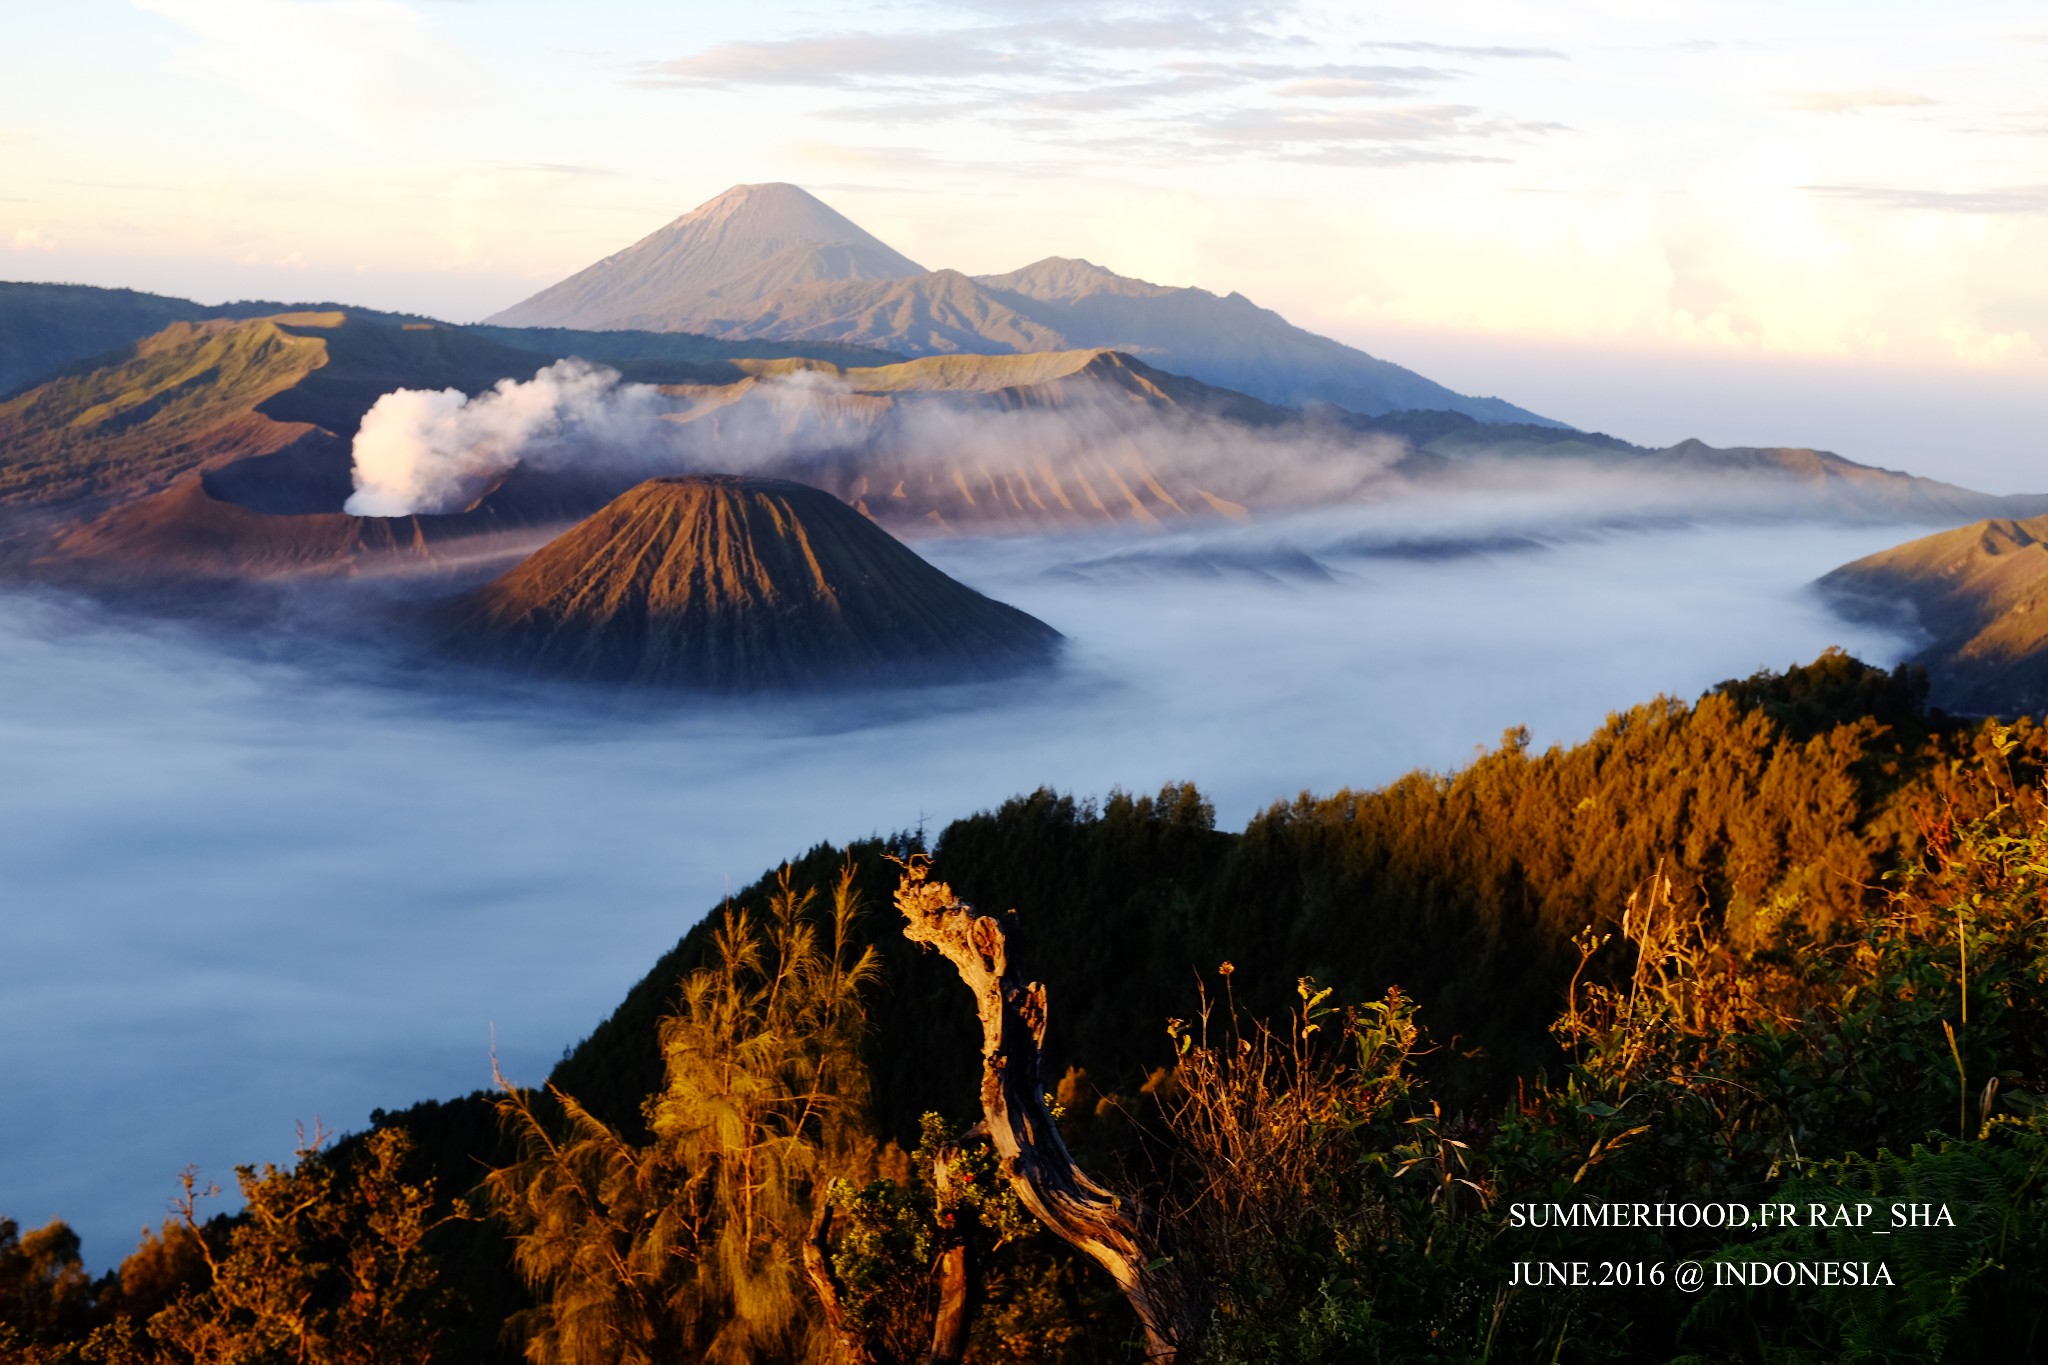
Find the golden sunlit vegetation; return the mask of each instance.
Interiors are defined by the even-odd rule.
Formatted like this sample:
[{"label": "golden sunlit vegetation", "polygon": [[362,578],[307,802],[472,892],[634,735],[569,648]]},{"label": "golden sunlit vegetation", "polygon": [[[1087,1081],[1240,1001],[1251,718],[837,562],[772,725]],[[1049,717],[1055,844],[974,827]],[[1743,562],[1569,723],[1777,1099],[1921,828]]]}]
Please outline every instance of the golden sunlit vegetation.
[{"label": "golden sunlit vegetation", "polygon": [[422,1365],[431,1360],[456,1307],[424,1245],[430,1234],[460,1212],[437,1201],[432,1180],[415,1185],[404,1176],[413,1142],[402,1130],[384,1129],[369,1134],[344,1154],[325,1150],[325,1134],[302,1139],[293,1167],[237,1168],[241,1212],[200,1221],[201,1204],[218,1192],[186,1171],[175,1218],[149,1233],[115,1273],[88,1289],[75,1238],[58,1224],[8,1245],[13,1224],[0,1224],[0,1356],[26,1365],[79,1360],[125,1365],[286,1361],[360,1365]]},{"label": "golden sunlit vegetation", "polygon": [[2048,576],[2048,516],[2024,520],[1986,520],[1913,540],[1839,567],[1819,581],[1819,587],[1852,614],[1874,610],[1880,617],[1910,613],[1933,638],[1920,655],[1938,694],[1954,705],[1996,712],[2037,711],[2048,704],[2048,615],[2037,610]]},{"label": "golden sunlit vegetation", "polygon": [[813,1217],[808,1197],[833,1170],[852,1170],[866,1141],[860,994],[875,978],[875,954],[855,945],[851,929],[859,907],[850,869],[840,878],[823,924],[812,917],[814,894],[781,878],[761,918],[745,908],[720,917],[712,934],[711,963],[685,979],[679,1008],[658,1029],[667,1080],[645,1105],[649,1141],[624,1138],[558,1089],[541,1098],[508,1086],[500,1110],[521,1144],[522,1160],[492,1173],[488,1188],[517,1237],[517,1266],[540,1300],[528,1319],[527,1357],[538,1365],[653,1365],[680,1359],[726,1362],[823,1357],[814,1315],[806,1311],[798,1246]]},{"label": "golden sunlit vegetation", "polygon": [[[996,947],[1042,994],[1046,1119],[1080,1168],[1126,1203],[1157,1255],[1134,1269],[1186,1288],[1181,1362],[1548,1360],[1776,1362],[2034,1360],[2048,1335],[2048,931],[2044,732],[1925,713],[1920,680],[1832,654],[1810,666],[1619,714],[1583,745],[1535,753],[1519,734],[1463,771],[1273,807],[1232,836],[1193,787],[1087,805],[1044,791],[947,827],[930,855],[962,897],[1014,915]],[[92,1281],[68,1229],[0,1227],[0,1342],[23,1361],[421,1361],[1102,1361],[1139,1359],[1139,1322],[1108,1275],[1034,1220],[1024,1171],[995,1154],[974,1007],[953,965],[912,945],[884,906],[921,834],[809,853],[705,920],[543,1086],[381,1115],[371,1132],[240,1178],[247,1209],[201,1221],[192,1202],[112,1275]],[[1840,1200],[1942,1204],[1952,1222],[1916,1229],[1518,1228],[1507,1210],[1531,1202]],[[1527,1288],[1509,1283],[1518,1260],[1730,1261],[1760,1258],[1886,1262],[1897,1287]]]}]

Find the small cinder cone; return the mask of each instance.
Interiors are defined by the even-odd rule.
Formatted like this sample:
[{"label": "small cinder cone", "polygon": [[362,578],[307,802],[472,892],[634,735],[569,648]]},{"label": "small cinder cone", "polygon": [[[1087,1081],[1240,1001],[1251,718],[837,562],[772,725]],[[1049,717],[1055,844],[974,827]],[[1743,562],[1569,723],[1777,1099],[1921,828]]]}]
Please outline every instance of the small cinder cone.
[{"label": "small cinder cone", "polygon": [[587,679],[745,691],[1003,676],[1048,663],[1062,638],[1043,622],[952,580],[859,513],[822,491],[794,482],[719,476],[652,479],[633,488],[493,582],[459,600],[451,635],[461,654],[530,671]]}]

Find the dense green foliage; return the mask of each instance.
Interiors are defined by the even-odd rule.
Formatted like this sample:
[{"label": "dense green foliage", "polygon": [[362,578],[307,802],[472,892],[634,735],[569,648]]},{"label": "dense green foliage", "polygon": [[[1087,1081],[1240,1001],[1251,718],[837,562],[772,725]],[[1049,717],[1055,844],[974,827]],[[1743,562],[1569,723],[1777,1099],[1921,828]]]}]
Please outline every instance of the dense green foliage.
[{"label": "dense green foliage", "polygon": [[[933,854],[963,897],[1019,910],[1011,947],[1050,996],[1047,1051],[1068,1141],[1089,1173],[1135,1192],[1166,1221],[1214,1309],[1207,1356],[1217,1362],[1514,1359],[1777,1361],[2033,1359],[2045,1340],[2034,1282],[2047,1274],[2048,937],[2040,902],[2048,845],[2039,798],[2045,735],[1926,714],[1920,681],[1830,654],[1808,667],[1727,684],[1690,706],[1662,700],[1615,716],[1583,745],[1535,753],[1519,733],[1463,771],[1274,806],[1232,836],[1193,787],[1089,803],[1042,791],[947,827]],[[933,1256],[968,1239],[979,1304],[969,1359],[1125,1359],[1133,1321],[1103,1276],[1043,1232],[1021,1227],[966,1129],[977,1117],[978,1031],[950,968],[905,943],[885,906],[908,835],[806,854],[693,930],[554,1073],[548,1098],[512,1096],[508,1135],[486,1096],[381,1116],[378,1132],[407,1134],[400,1184],[463,1191],[492,1166],[509,1223],[444,1222],[416,1244],[467,1309],[446,1315],[438,1360],[660,1358],[601,1336],[629,1317],[679,1350],[763,1361],[826,1358],[836,1348],[796,1269],[824,1205],[843,1320],[872,1361],[904,1359],[931,1325]],[[0,1247],[0,1330],[60,1345],[116,1316],[131,1278],[131,1325],[211,1292],[166,1235],[89,1293],[59,1227]],[[1765,1234],[1515,1228],[1506,1210],[1528,1202],[1897,1198],[1949,1204],[1956,1224],[1879,1239],[1802,1226]],[[1807,1259],[1887,1262],[1901,1289],[1509,1287],[1515,1262]],[[840,1002],[822,1025],[768,984],[787,975]],[[584,1347],[563,1347],[565,1313],[603,1328]],[[320,1158],[340,1170],[374,1152],[361,1137]],[[535,1297],[523,1299],[504,1237],[509,1226]],[[941,1154],[981,1187],[936,1178]],[[837,887],[833,905],[803,905],[805,889]]]}]

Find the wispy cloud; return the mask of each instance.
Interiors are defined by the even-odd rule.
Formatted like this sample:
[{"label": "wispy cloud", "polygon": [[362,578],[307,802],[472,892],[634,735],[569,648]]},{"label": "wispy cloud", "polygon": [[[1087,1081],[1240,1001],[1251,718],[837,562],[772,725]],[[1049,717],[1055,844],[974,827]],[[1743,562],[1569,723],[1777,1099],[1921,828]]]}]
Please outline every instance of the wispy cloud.
[{"label": "wispy cloud", "polygon": [[2048,184],[1976,191],[1949,191],[1853,185],[1812,185],[1803,187],[1812,193],[1882,209],[1984,215],[2048,213]]},{"label": "wispy cloud", "polygon": [[1939,101],[1918,93],[1895,89],[1792,90],[1780,92],[1778,96],[1779,107],[1794,111],[1828,113],[1857,113],[1874,109],[1918,108],[1935,106]]},{"label": "wispy cloud", "polygon": [[1299,145],[1283,149],[1274,155],[1274,159],[1310,165],[1364,169],[1432,165],[1473,164],[1509,164],[1513,158],[1474,151],[1461,151],[1401,144],[1377,145],[1339,144]]},{"label": "wispy cloud", "polygon": [[1134,109],[1165,100],[1183,99],[1231,89],[1238,83],[1226,76],[1195,73],[1179,73],[1158,78],[1047,92],[1011,100],[996,100],[991,103],[1050,113],[1082,114]]},{"label": "wispy cloud", "polygon": [[1299,113],[1261,109],[1240,110],[1203,119],[1196,125],[1205,136],[1220,141],[1279,146],[1334,146],[1367,143],[1418,143],[1465,137],[1491,137],[1562,130],[1562,125],[1521,123],[1495,118],[1470,105],[1434,104],[1324,113]]},{"label": "wispy cloud", "polygon": [[888,32],[852,30],[720,43],[683,57],[639,64],[632,77],[637,84],[718,87],[769,85],[844,88],[918,80],[959,81],[985,77],[1076,81],[1114,79],[1149,54],[1245,50],[1270,45],[1275,38],[1255,23],[1192,12],[1119,16],[1097,12],[1084,17],[1049,19],[1036,9],[1032,20],[954,28]]},{"label": "wispy cloud", "polygon": [[1455,79],[1464,73],[1452,69],[1430,66],[1330,63],[1301,64],[1261,60],[1220,61],[1212,59],[1173,61],[1164,65],[1173,70],[1221,74],[1246,82],[1265,82],[1310,79],[1351,80],[1368,82],[1428,83]]},{"label": "wispy cloud", "polygon": [[[516,175],[539,175],[570,178],[605,178],[617,176],[621,173],[612,168],[570,163],[534,162],[507,162],[490,162],[487,170]],[[474,3],[476,0],[447,0],[448,3]]]},{"label": "wispy cloud", "polygon": [[1564,125],[1503,119],[1471,105],[1411,104],[1381,108],[1303,111],[1300,107],[1248,106],[1177,119],[1157,119],[1125,131],[1093,134],[1077,145],[1110,161],[1140,159],[1156,164],[1217,162],[1254,156],[1262,160],[1338,167],[1371,168],[1441,164],[1507,162],[1514,144],[1565,129]]},{"label": "wispy cloud", "polygon": [[1566,130],[1564,125],[1503,119],[1470,105],[1410,105],[1406,106],[1298,115],[1264,109],[1242,110],[1201,121],[1195,128],[1197,153],[1212,156],[1254,153],[1263,158],[1321,165],[1362,168],[1467,163],[1502,163],[1513,159],[1506,154],[1513,145],[1535,136]]},{"label": "wispy cloud", "polygon": [[[938,177],[954,183],[990,169],[987,164],[940,156],[920,147],[897,145],[867,145],[822,141],[790,143],[788,151],[811,163],[868,172],[890,178],[890,192],[924,192],[916,186],[901,183],[902,177],[916,175]],[[1027,159],[1003,161],[1001,169],[1005,177],[1025,177],[1060,174],[1066,167],[1052,160],[1035,161]],[[831,188],[821,181],[814,188]],[[874,186],[859,186],[865,193]]]},{"label": "wispy cloud", "polygon": [[1104,17],[1098,13],[1086,18],[1044,19],[1011,28],[1011,33],[1018,38],[1053,42],[1076,49],[1129,52],[1164,51],[1237,50],[1271,41],[1271,30],[1253,16],[1184,12],[1122,17]]},{"label": "wispy cloud", "polygon": [[684,58],[640,64],[634,75],[636,84],[713,87],[764,86],[847,88],[932,79],[953,83],[972,77],[1075,78],[1099,74],[1100,68],[1041,45],[1019,44],[1007,30],[977,29],[932,33],[845,33],[718,44]]},{"label": "wispy cloud", "polygon": [[1176,33],[1184,31],[1263,34],[1299,12],[1299,0],[1167,0],[1163,3],[1150,3],[1146,0],[1125,0],[1121,5],[1100,0],[936,0],[928,8],[942,14],[976,13],[994,16],[1027,16],[1031,22],[1056,23],[1063,27],[1107,22]]},{"label": "wispy cloud", "polygon": [[[1274,13],[1221,5],[1119,13],[1097,6],[1056,13],[995,0],[974,7],[981,15],[1008,20],[917,31],[816,33],[717,44],[679,58],[637,65],[628,78],[641,87],[812,89],[843,94],[827,117],[886,125],[974,119],[1008,134],[1093,153],[1118,147],[1172,160],[1258,155],[1341,164],[1407,164],[1422,161],[1499,159],[1501,140],[1555,130],[1557,125],[1508,117],[1467,104],[1417,99],[1427,90],[1465,78],[1446,66],[1331,60],[1337,54],[1273,27]],[[1470,58],[1563,58],[1553,49],[1463,46],[1420,42],[1353,43],[1348,51],[1388,50]],[[1456,140],[1485,140],[1488,147],[1445,147]]]},{"label": "wispy cloud", "polygon": [[1296,99],[1381,99],[1409,97],[1419,90],[1415,85],[1347,78],[1317,78],[1286,82],[1275,87],[1273,93],[1281,98]]},{"label": "wispy cloud", "polygon": [[1363,44],[1373,50],[1410,52],[1481,59],[1536,60],[1570,60],[1566,53],[1555,48],[1526,46],[1476,46],[1417,41],[1383,41]]}]

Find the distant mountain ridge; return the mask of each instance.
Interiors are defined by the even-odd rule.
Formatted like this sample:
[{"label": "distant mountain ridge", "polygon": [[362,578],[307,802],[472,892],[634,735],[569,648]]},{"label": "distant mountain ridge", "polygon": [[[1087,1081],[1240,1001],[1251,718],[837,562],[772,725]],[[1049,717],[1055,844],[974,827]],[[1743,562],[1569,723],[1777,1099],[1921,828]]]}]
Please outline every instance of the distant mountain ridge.
[{"label": "distant mountain ridge", "polygon": [[1414,409],[1446,409],[1489,422],[1563,425],[1497,398],[1462,395],[1400,366],[1298,327],[1238,294],[1150,284],[1080,260],[1053,257],[1010,273],[972,278],[952,269],[926,272],[795,185],[737,186],[635,244],[486,320],[499,325],[698,332],[720,338],[852,344],[910,355],[1114,349],[1137,355],[1156,367],[1292,407],[1328,404],[1369,415]]},{"label": "distant mountain ridge", "polygon": [[[175,323],[252,320],[283,315],[343,314],[359,323],[456,330],[456,326],[430,317],[327,302],[236,301],[210,305],[184,298],[102,286],[0,281],[0,403],[82,364],[89,370],[118,362],[124,351]],[[460,329],[505,346],[555,358],[571,354],[612,364],[632,377],[658,382],[674,376],[676,363],[716,366],[736,358],[815,358],[845,365],[876,365],[905,358],[897,353],[858,346],[727,340],[680,332],[657,333],[612,329],[597,333],[558,329],[474,326]]]},{"label": "distant mountain ridge", "polygon": [[[0,400],[4,400],[74,364],[110,355],[175,323],[227,319],[242,320],[288,313],[342,312],[342,305],[331,303],[288,303],[245,300],[215,305],[130,289],[80,285],[0,281]],[[357,318],[393,324],[429,321],[421,317],[350,307],[346,311]]]},{"label": "distant mountain ridge", "polygon": [[[1576,492],[1613,509],[1693,517],[1826,517],[1936,524],[2048,513],[2048,497],[1994,497],[1801,449],[1714,449],[1692,441],[1661,451],[1559,427],[1495,424],[1440,410],[1365,417],[1331,408],[1296,410],[1170,372],[1116,350],[937,355],[891,363],[874,351],[810,343],[789,354],[748,357],[727,350],[779,351],[780,345],[644,332],[586,333],[388,323],[334,311],[175,324],[100,362],[84,362],[0,405],[0,561],[11,571],[131,584],[351,575],[384,563],[444,564],[477,556],[483,543],[529,546],[653,475],[722,468],[819,487],[896,533],[1020,533],[1219,522],[1422,495],[1454,499]],[[659,385],[660,433],[647,448],[557,467],[514,466],[466,508],[388,518],[349,516],[355,430],[368,409],[393,389],[455,389],[474,397],[506,380],[522,382],[586,341],[604,345],[636,379]]]}]

